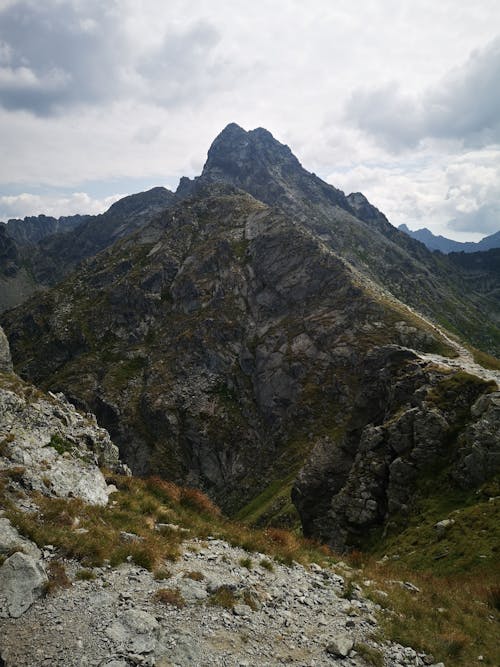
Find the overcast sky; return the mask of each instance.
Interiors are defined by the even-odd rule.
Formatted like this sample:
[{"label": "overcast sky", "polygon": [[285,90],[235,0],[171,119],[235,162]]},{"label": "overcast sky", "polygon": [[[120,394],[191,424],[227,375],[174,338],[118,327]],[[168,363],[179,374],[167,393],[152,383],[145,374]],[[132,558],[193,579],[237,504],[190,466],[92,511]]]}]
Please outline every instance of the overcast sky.
[{"label": "overcast sky", "polygon": [[475,240],[500,229],[500,4],[495,0],[285,0],[105,0],[0,1],[0,219],[42,213],[57,215],[103,211],[119,196],[162,184],[175,190],[180,176],[199,174],[211,141],[232,120],[246,128],[265,127],[292,149],[304,166],[343,190],[363,192],[396,226],[404,222],[411,228],[425,227],[458,240]]}]

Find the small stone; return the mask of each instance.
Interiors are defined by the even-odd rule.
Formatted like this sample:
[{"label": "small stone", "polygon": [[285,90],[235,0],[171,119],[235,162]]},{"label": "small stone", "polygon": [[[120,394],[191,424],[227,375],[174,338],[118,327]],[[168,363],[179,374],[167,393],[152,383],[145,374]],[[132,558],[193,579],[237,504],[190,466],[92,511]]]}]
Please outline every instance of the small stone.
[{"label": "small stone", "polygon": [[233,613],[235,616],[246,617],[251,615],[252,614],[252,610],[250,606],[243,604],[236,604],[233,608]]},{"label": "small stone", "polygon": [[330,642],[326,648],[326,652],[331,655],[339,657],[347,657],[351,650],[353,649],[354,643],[350,638],[344,635],[340,635],[329,641]]}]

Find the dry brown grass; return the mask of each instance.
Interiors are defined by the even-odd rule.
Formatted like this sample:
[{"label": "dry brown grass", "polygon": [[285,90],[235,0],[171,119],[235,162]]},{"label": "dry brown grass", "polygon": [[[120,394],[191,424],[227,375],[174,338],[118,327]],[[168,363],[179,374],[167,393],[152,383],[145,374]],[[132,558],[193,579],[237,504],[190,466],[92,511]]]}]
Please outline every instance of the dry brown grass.
[{"label": "dry brown grass", "polygon": [[70,588],[72,584],[67,574],[65,566],[61,561],[53,560],[48,565],[46,569],[48,581],[44,589],[45,594],[49,595],[54,593],[58,590],[63,589]]},{"label": "dry brown grass", "polygon": [[181,593],[178,588],[171,589],[163,588],[155,592],[154,599],[161,604],[173,606],[180,608],[184,607],[186,603]]},{"label": "dry brown grass", "polygon": [[[500,620],[500,615],[492,602],[491,591],[497,588],[497,574],[481,572],[443,577],[436,576],[429,572],[412,571],[397,563],[379,564],[369,557],[365,557],[363,566],[357,578],[359,583],[368,578],[375,583],[363,592],[383,607],[378,617],[385,637],[435,656],[435,660],[455,667],[467,667],[476,663],[478,655],[483,655],[483,665],[500,665],[500,651],[495,628]],[[397,581],[411,581],[421,592],[412,592],[399,585]],[[370,592],[376,589],[385,590],[388,594],[387,599]]]},{"label": "dry brown grass", "polygon": [[183,574],[183,578],[188,579],[190,579],[196,581],[201,581],[205,579],[205,577],[202,572],[196,571],[188,571]]}]

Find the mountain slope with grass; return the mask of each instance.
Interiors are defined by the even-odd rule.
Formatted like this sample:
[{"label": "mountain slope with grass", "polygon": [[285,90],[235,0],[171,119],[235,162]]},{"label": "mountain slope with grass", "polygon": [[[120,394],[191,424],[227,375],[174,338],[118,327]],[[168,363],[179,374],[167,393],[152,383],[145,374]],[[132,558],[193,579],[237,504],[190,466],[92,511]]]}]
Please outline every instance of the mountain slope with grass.
[{"label": "mountain slope with grass", "polygon": [[[489,522],[498,506],[495,487],[484,488],[481,496],[470,497],[467,509],[427,532],[427,525],[436,515],[430,504],[420,527],[409,526],[405,537],[414,544],[408,552],[388,538],[386,555],[378,559],[355,552],[342,559],[331,550],[281,529],[256,530],[224,518],[218,508],[199,491],[154,478],[140,479],[131,476],[117,458],[117,450],[92,415],[79,413],[61,395],[45,394],[13,375],[7,343],[0,339],[0,659],[5,667],[104,665],[237,665],[314,664],[324,667],[340,661],[359,667],[464,666],[474,664],[480,654],[482,664],[495,665],[499,659],[493,624],[498,623],[498,591],[487,553],[495,545]],[[461,562],[451,559],[440,568],[446,579],[435,574],[432,543],[449,552],[459,548],[465,557],[480,548],[479,559]],[[94,482],[78,487],[68,479],[72,469],[94,475]],[[415,565],[415,549],[422,549],[421,561]],[[440,505],[439,516],[455,504]],[[471,541],[479,527],[482,537]]]}]

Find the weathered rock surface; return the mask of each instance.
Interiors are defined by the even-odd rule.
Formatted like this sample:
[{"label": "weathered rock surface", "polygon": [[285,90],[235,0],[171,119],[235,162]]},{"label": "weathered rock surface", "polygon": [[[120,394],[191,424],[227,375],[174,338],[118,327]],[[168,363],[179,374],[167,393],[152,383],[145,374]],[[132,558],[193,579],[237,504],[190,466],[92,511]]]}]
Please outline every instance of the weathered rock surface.
[{"label": "weathered rock surface", "polygon": [[20,535],[16,528],[13,527],[8,519],[0,516],[0,556],[10,555],[14,552],[19,551],[30,556],[35,560],[39,560],[41,557],[40,549],[33,543]]},{"label": "weathered rock surface", "polygon": [[[133,236],[104,253],[70,281],[5,318],[19,370],[36,382],[62,391],[76,403],[95,414],[120,447],[122,457],[137,474],[152,473],[208,490],[227,511],[238,510],[277,478],[289,477],[291,468],[298,469],[311,448],[328,432],[340,428],[363,376],[364,358],[371,348],[385,342],[400,343],[411,327],[414,346],[425,351],[440,349],[439,333],[409,312],[406,327],[400,307],[382,299],[359,280],[349,266],[309,232],[267,206],[227,185],[213,184],[199,190],[196,197],[167,212]],[[288,499],[269,510],[285,525],[297,519]]]},{"label": "weathered rock surface", "polygon": [[108,501],[108,487],[99,466],[122,472],[128,471],[119,460],[117,447],[111,442],[109,434],[98,426],[93,415],[82,415],[60,395],[44,395],[33,387],[22,383],[15,375],[6,375],[0,381],[0,441],[2,445],[0,456],[0,469],[6,473],[11,469],[15,470],[18,482],[27,488],[58,497],[78,497],[92,504],[105,505]]},{"label": "weathered rock surface", "polygon": [[[359,591],[353,600],[344,599],[345,580],[332,570],[319,567],[287,566],[274,563],[272,572],[258,564],[265,556],[244,551],[219,540],[211,539],[205,542],[194,540],[186,543],[182,561],[167,564],[173,575],[163,582],[155,581],[149,572],[132,565],[124,565],[115,570],[107,568],[94,568],[95,581],[75,581],[72,587],[37,602],[19,619],[0,619],[0,653],[7,667],[66,667],[87,666],[128,667],[132,665],[232,667],[276,667],[283,664],[302,666],[328,667],[342,660],[343,665],[351,667],[368,667],[356,650],[356,643],[365,643],[382,654],[385,667],[423,667],[425,656],[408,647],[370,639],[377,626],[373,614],[378,608]],[[162,604],[154,597],[157,590],[165,588],[176,590],[185,598],[185,606],[180,608]],[[214,605],[212,593],[222,586],[232,591],[235,603],[227,608]],[[205,597],[189,598],[193,583],[205,591]],[[252,559],[249,569],[239,563],[243,557]],[[67,569],[74,574],[79,566],[67,561]],[[200,582],[189,579],[193,572],[197,573]]]},{"label": "weathered rock surface", "polygon": [[13,372],[12,360],[11,358],[9,344],[4,332],[0,326],[0,373],[9,373]]},{"label": "weathered rock surface", "polygon": [[0,568],[0,618],[12,617],[17,619],[32,605],[36,598],[42,594],[44,586],[48,580],[45,572],[41,564],[30,556],[22,553],[16,552],[6,560]]},{"label": "weathered rock surface", "polygon": [[323,442],[313,450],[307,462],[300,472],[291,494],[301,516],[305,533],[326,541],[337,549],[362,545],[373,529],[385,526],[395,517],[401,518],[410,514],[414,503],[418,480],[433,470],[448,470],[447,488],[477,488],[500,471],[500,428],[499,393],[493,391],[493,385],[474,376],[446,371],[427,364],[412,352],[390,347],[373,351],[365,360],[365,381],[360,384],[352,412],[341,435]]}]

